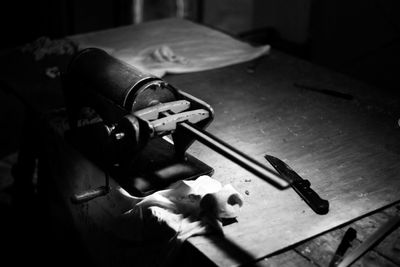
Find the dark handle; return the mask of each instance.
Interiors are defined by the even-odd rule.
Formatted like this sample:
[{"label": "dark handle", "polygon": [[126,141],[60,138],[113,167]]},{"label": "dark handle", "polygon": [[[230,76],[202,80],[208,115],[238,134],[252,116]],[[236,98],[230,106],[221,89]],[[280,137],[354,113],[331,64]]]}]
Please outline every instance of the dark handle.
[{"label": "dark handle", "polygon": [[351,247],[351,243],[356,237],[357,233],[355,229],[351,227],[349,228],[348,228],[343,237],[335,253],[330,262],[329,267],[335,267],[339,264],[347,250]]},{"label": "dark handle", "polygon": [[317,214],[323,215],[328,213],[329,209],[329,203],[328,201],[323,199],[310,187],[311,183],[307,180],[303,180],[301,181],[294,181],[291,185],[293,188],[302,198]]}]

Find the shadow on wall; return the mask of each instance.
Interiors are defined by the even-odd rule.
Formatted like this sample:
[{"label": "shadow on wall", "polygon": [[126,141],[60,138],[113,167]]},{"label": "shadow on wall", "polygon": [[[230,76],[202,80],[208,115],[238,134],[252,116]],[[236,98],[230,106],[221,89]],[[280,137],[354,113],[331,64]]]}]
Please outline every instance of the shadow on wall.
[{"label": "shadow on wall", "polygon": [[42,36],[47,36],[51,38],[59,38],[67,35],[109,28],[130,23],[130,17],[129,12],[132,1],[122,0],[115,0],[101,1],[89,0],[85,1],[71,0],[60,0],[56,1],[46,0],[31,1],[25,0],[20,1],[9,1],[2,3],[2,7],[0,17],[1,32],[6,36],[1,44],[1,48],[11,47],[30,42]]},{"label": "shadow on wall", "polygon": [[396,79],[400,65],[400,18],[398,15],[400,11],[400,2],[396,0],[389,0],[385,1],[373,0],[365,1],[361,0],[349,1],[342,0],[336,1],[317,1],[312,12],[311,28],[313,61],[321,64],[326,65],[382,88],[386,88],[394,93],[396,90]]}]

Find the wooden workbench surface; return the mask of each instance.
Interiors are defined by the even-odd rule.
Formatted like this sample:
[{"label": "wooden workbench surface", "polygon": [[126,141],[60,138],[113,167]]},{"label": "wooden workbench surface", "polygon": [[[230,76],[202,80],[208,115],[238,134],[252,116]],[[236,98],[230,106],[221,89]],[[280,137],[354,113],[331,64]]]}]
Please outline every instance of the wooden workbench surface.
[{"label": "wooden workbench surface", "polygon": [[[255,73],[250,74],[246,73],[246,64],[225,70],[217,70],[207,75],[207,80],[203,80],[200,73],[187,76],[175,76],[170,78],[170,82],[202,98],[213,106],[216,112],[216,118],[209,131],[225,139],[247,153],[261,160],[264,153],[275,155],[285,160],[302,175],[308,178],[322,197],[329,200],[331,206],[329,214],[323,216],[315,215],[295,193],[290,191],[279,192],[271,188],[215,155],[207,149],[195,146],[191,150],[193,154],[216,168],[215,177],[234,184],[242,192],[247,192],[243,213],[239,218],[239,223],[226,231],[228,237],[236,241],[236,245],[250,250],[280,250],[280,243],[292,242],[292,245],[333,228],[397,201],[399,196],[397,192],[399,184],[398,175],[398,126],[392,110],[382,108],[382,99],[375,97],[370,88],[340,75],[322,69],[305,62],[293,59],[276,51],[260,63]],[[354,95],[356,100],[350,101],[296,88],[293,83],[299,83]],[[215,257],[216,250],[201,238],[190,240],[196,245]],[[227,257],[220,255],[216,257],[225,261]]]},{"label": "wooden workbench surface", "polygon": [[[326,215],[316,215],[292,189],[280,191],[196,142],[189,150],[190,153],[215,168],[213,177],[224,184],[231,183],[244,197],[244,205],[238,217],[238,222],[224,227],[225,237],[194,237],[189,239],[189,243],[217,265],[230,266],[255,260],[266,266],[326,266],[338,244],[342,235],[351,222],[359,232],[358,241],[362,242],[379,226],[391,216],[400,213],[395,205],[400,199],[400,150],[398,117],[399,111],[395,101],[378,90],[344,76],[295,58],[272,49],[271,54],[255,62],[249,62],[223,68],[188,74],[167,75],[165,79],[176,87],[204,100],[214,108],[216,116],[208,130],[228,143],[266,164],[263,158],[264,154],[271,154],[284,160],[301,175],[310,180],[314,189],[325,199],[330,201],[330,212]],[[396,254],[396,237],[389,238],[363,259],[375,257],[389,266],[400,264],[400,260]],[[345,97],[329,95],[303,88],[318,88],[343,93]],[[385,211],[374,213],[386,207]],[[15,79],[12,84],[19,86]],[[51,95],[61,95],[53,91]]]},{"label": "wooden workbench surface", "polygon": [[[225,183],[231,183],[245,195],[245,203],[238,223],[225,228],[226,240],[210,240],[199,237],[189,241],[220,265],[231,265],[235,258],[254,256],[258,258],[293,245],[342,225],[399,200],[399,128],[394,107],[385,104],[387,100],[371,88],[341,75],[290,57],[274,50],[270,56],[259,62],[254,73],[248,73],[246,64],[210,72],[167,77],[171,83],[211,104],[215,110],[216,116],[208,131],[262,161],[264,154],[272,154],[284,160],[303,176],[308,178],[317,192],[324,198],[330,200],[330,212],[326,215],[316,215],[291,189],[280,192],[225,160],[200,145],[195,144],[189,151],[215,168],[215,177]],[[352,100],[345,99],[297,88],[295,84],[331,90],[354,96]],[[304,254],[317,254],[321,247],[299,246]]]}]

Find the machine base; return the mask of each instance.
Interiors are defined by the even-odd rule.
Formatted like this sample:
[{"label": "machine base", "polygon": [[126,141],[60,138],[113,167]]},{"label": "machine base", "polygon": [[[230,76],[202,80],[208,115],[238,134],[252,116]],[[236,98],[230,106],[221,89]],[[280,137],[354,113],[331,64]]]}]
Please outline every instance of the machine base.
[{"label": "machine base", "polygon": [[109,153],[107,149],[107,133],[102,122],[101,122],[65,131],[65,138],[72,146],[83,154],[107,173],[123,187],[126,191],[135,196],[146,196],[158,190],[164,189],[176,181],[194,179],[202,175],[207,175],[211,176],[214,172],[213,168],[189,154],[185,153],[184,157],[178,157],[175,152],[174,145],[161,138],[152,139],[141,152],[132,159],[126,159],[128,163],[116,165],[110,164]]}]

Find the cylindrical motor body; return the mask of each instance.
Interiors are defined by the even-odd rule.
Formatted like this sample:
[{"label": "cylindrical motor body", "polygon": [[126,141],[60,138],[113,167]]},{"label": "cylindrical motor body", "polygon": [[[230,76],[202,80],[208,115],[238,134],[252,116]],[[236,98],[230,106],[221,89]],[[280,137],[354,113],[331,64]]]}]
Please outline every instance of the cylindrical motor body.
[{"label": "cylindrical motor body", "polygon": [[[197,128],[205,129],[212,120],[214,112],[208,104],[193,96],[175,88],[156,76],[149,74],[145,74],[132,66],[110,55],[106,52],[97,48],[88,48],[81,51],[72,59],[64,76],[64,94],[71,128],[76,128],[80,110],[84,107],[89,107],[94,109],[100,116],[106,125],[110,126],[119,122],[128,115],[130,117],[124,119],[122,125],[126,125],[127,120],[132,123],[131,127],[127,131],[135,129],[134,125],[138,124],[144,126],[147,124],[141,122],[133,123],[133,120],[139,120],[141,119],[131,115],[136,111],[160,103],[164,103],[183,99],[190,102],[190,109],[206,109],[209,113],[209,118],[196,123]],[[172,135],[175,142],[175,148],[181,156],[193,142],[194,138],[186,133],[184,129],[177,129]],[[143,146],[147,139],[143,133],[148,133],[150,129],[141,129],[142,131],[125,138],[139,138],[136,142],[140,145],[136,148],[130,147],[125,149],[132,149],[135,151]]]},{"label": "cylindrical motor body", "polygon": [[[67,105],[73,112],[77,112],[84,106],[90,106],[96,110],[106,123],[110,122],[114,122],[120,119],[122,115],[162,102],[169,102],[179,99],[179,95],[175,89],[167,84],[161,79],[150,74],[145,74],[128,64],[111,56],[103,50],[95,48],[88,48],[83,50],[73,58],[69,66],[66,74],[65,85],[65,93],[67,100]],[[76,114],[69,114],[75,117]]]}]

